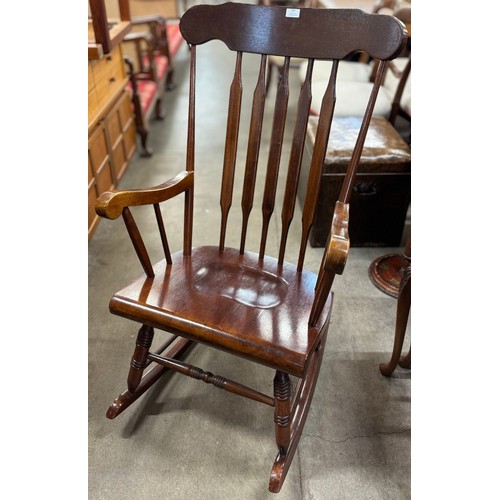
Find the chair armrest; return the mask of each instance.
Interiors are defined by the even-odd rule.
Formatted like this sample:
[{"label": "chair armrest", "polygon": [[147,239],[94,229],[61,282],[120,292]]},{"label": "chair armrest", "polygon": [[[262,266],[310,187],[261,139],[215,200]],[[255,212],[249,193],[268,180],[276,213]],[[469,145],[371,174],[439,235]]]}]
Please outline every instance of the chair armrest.
[{"label": "chair armrest", "polygon": [[185,191],[193,187],[194,172],[184,171],[164,183],[154,187],[146,189],[122,190],[114,190],[103,193],[97,198],[95,208],[98,215],[105,218],[113,220],[119,217],[125,207],[150,205],[157,204],[172,198]]},{"label": "chair armrest", "polygon": [[350,244],[348,232],[349,210],[349,205],[338,201],[337,200],[333,216],[331,232],[324,265],[325,269],[330,270],[339,275],[343,273],[347,261]]},{"label": "chair armrest", "polygon": [[[124,37],[122,43],[130,43],[134,45],[136,61],[139,67],[138,69],[138,73],[143,74],[148,74],[149,78],[156,81],[157,80],[156,67],[154,60],[154,38],[152,34],[148,32],[131,32]],[[147,66],[145,66],[142,55],[147,55]]]}]

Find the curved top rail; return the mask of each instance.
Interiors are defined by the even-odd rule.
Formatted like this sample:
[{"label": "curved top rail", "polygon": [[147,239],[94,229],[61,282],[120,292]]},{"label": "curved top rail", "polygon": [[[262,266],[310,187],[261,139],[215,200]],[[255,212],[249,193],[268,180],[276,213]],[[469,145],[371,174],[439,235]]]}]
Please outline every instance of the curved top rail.
[{"label": "curved top rail", "polygon": [[217,5],[200,5],[190,8],[183,16],[180,23],[180,30],[187,42],[193,45],[199,45],[214,39],[222,40],[231,50],[236,51],[318,59],[343,59],[356,51],[365,51],[376,59],[390,60],[396,57],[406,45],[407,33],[404,24],[393,16],[366,13],[358,9],[338,9],[308,8],[292,9],[285,7],[275,7],[230,3]]}]

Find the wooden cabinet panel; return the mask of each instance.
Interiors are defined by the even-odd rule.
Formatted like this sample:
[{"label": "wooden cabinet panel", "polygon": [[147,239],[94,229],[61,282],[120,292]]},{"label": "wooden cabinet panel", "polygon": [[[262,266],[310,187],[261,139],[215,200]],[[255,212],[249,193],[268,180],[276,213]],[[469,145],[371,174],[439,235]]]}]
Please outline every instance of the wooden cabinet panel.
[{"label": "wooden cabinet panel", "polygon": [[[123,137],[125,154],[128,162],[136,150],[136,134],[135,125],[133,121],[128,123],[128,125],[124,133],[124,139]],[[117,173],[118,181],[121,177],[121,173]]]},{"label": "wooden cabinet panel", "polygon": [[89,219],[88,237],[91,238],[99,219],[95,213],[95,202],[97,197],[104,192],[117,187],[118,182],[123,175],[136,149],[136,134],[135,125],[130,97],[124,88],[127,81],[122,55],[121,46],[117,46],[108,54],[101,59],[89,61],[89,89],[88,112],[89,136],[88,143],[89,183],[88,187]]},{"label": "wooden cabinet panel", "polygon": [[110,112],[108,118],[106,126],[108,130],[108,134],[112,148],[113,154],[113,159],[116,181],[120,180],[125,170],[128,163],[136,149],[136,138],[135,127],[130,100],[125,91],[122,96]]},{"label": "wooden cabinet panel", "polygon": [[95,87],[94,74],[93,69],[93,65],[91,61],[89,61],[88,68],[88,89],[89,91]]},{"label": "wooden cabinet panel", "polygon": [[97,198],[97,193],[94,181],[92,182],[88,189],[88,227],[89,237],[91,233],[92,234],[98,222],[98,217],[95,211],[95,202]]},{"label": "wooden cabinet panel", "polygon": [[117,178],[121,178],[126,168],[127,164],[127,159],[125,153],[123,141],[119,141],[112,149],[112,154],[113,164],[115,168],[116,176]]},{"label": "wooden cabinet panel", "polygon": [[90,153],[89,151],[88,160],[88,181],[89,187],[92,182],[94,178],[94,171],[93,173],[90,157]]},{"label": "wooden cabinet panel", "polygon": [[89,139],[89,143],[88,145],[91,165],[95,176],[97,175],[99,171],[103,168],[105,163],[109,161],[108,147],[107,145],[104,126],[98,126]]},{"label": "wooden cabinet panel", "polygon": [[106,127],[108,131],[110,141],[113,147],[117,142],[122,140],[122,130],[120,120],[120,116],[115,106],[108,115],[107,120]]},{"label": "wooden cabinet panel", "polygon": [[106,131],[103,125],[99,125],[89,139],[88,148],[89,161],[94,177],[89,186],[89,218],[90,216],[90,211],[95,209],[94,204],[95,200],[91,201],[90,197],[95,194],[97,196],[108,190],[113,189],[115,185],[112,162],[112,158],[108,148],[108,143],[106,137]]},{"label": "wooden cabinet panel", "polygon": [[88,93],[88,119],[89,123],[93,122],[96,118],[99,112],[99,106],[97,96],[95,89],[91,89]]}]

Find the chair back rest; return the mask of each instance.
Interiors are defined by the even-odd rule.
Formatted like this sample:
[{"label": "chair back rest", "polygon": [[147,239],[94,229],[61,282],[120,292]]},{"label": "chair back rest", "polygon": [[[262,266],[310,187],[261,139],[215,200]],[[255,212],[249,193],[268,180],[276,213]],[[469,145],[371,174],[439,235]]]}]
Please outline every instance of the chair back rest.
[{"label": "chair back rest", "polygon": [[[279,255],[279,264],[283,263],[288,232],[293,216],[304,147],[311,100],[311,80],[315,58],[332,61],[331,77],[323,98],[303,209],[301,242],[297,263],[298,272],[302,269],[308,236],[311,228],[319,192],[322,168],[328,142],[336,98],[336,76],[339,61],[358,51],[364,51],[381,62],[370,98],[366,104],[366,111],[339,200],[343,204],[348,204],[364,141],[380,84],[388,61],[396,57],[404,47],[407,35],[404,25],[392,16],[368,14],[356,9],[325,9],[273,7],[231,3],[217,5],[201,5],[190,8],[181,19],[180,27],[182,35],[191,47],[190,99],[188,120],[187,171],[192,173],[195,168],[195,115],[196,47],[211,40],[220,40],[236,53],[234,75],[230,89],[220,202],[222,215],[219,243],[220,250],[224,251],[229,210],[232,204],[243,89],[242,80],[243,53],[260,54],[260,67],[256,70],[257,80],[253,94],[252,111],[249,127],[241,206],[243,215],[240,248],[240,253],[244,252],[248,221],[254,200],[264,112],[266,102],[265,81],[267,55],[285,56],[284,69],[277,88],[262,202],[262,228],[259,256],[264,257],[271,218],[275,205],[278,178],[289,96],[289,78],[290,58],[295,57],[308,59],[307,75],[299,95],[281,215],[282,222]],[[185,253],[191,242],[192,223],[185,235],[189,243],[184,245]]]}]

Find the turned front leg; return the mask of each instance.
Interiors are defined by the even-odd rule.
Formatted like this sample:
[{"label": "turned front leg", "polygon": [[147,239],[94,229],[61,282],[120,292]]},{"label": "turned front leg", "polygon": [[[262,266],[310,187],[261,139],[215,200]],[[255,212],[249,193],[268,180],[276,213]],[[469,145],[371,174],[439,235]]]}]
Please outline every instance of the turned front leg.
[{"label": "turned front leg", "polygon": [[133,393],[138,387],[142,377],[144,369],[147,365],[147,358],[154,336],[154,329],[149,326],[143,325],[140,329],[137,336],[136,345],[132,359],[127,382],[128,384],[128,390]]},{"label": "turned front leg", "polygon": [[280,454],[286,454],[290,443],[291,429],[291,382],[288,374],[277,370],[274,380],[274,388],[275,406],[274,415],[276,440]]},{"label": "turned front leg", "polygon": [[[400,285],[398,297],[396,317],[395,336],[394,341],[393,352],[389,363],[383,363],[379,365],[379,369],[382,374],[387,377],[391,376],[400,361],[401,353],[404,341],[411,304],[411,267],[409,266],[404,269]],[[404,359],[403,364],[406,362],[408,366],[411,358],[411,354],[408,360]]]}]

